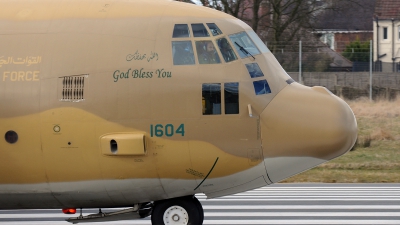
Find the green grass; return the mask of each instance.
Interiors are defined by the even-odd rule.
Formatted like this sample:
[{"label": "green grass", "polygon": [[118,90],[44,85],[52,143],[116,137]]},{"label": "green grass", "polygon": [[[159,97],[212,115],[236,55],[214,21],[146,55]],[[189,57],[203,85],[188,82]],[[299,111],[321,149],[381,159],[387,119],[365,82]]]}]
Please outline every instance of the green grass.
[{"label": "green grass", "polygon": [[282,182],[315,182],[338,183],[380,183],[385,182],[396,183],[400,183],[400,101],[390,102],[381,102],[371,103],[363,101],[361,102],[348,102],[353,109],[357,119],[359,132],[358,133],[358,140],[355,149],[338,158],[323,164],[306,172],[299,174]]}]

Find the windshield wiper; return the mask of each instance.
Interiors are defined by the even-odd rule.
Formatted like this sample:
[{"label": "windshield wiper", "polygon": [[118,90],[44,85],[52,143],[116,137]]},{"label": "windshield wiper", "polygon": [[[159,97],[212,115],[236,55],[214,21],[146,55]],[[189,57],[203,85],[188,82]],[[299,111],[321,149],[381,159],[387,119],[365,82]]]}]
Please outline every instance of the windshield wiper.
[{"label": "windshield wiper", "polygon": [[249,55],[254,59],[256,58],[244,48],[242,47],[244,46],[239,45],[236,41],[235,43],[244,54]]}]

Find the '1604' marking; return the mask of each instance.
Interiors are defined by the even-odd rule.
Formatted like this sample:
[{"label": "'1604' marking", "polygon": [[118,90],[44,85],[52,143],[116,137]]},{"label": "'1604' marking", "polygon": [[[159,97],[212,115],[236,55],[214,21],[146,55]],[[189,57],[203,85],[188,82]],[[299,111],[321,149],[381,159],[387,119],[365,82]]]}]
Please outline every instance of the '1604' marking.
[{"label": "'1604' marking", "polygon": [[184,124],[180,124],[178,128],[175,131],[175,128],[173,124],[166,124],[165,126],[161,124],[157,124],[155,125],[151,124],[150,127],[150,136],[153,137],[153,136],[160,137],[166,136],[167,137],[171,137],[175,135],[179,135],[184,136],[185,134],[185,129]]}]

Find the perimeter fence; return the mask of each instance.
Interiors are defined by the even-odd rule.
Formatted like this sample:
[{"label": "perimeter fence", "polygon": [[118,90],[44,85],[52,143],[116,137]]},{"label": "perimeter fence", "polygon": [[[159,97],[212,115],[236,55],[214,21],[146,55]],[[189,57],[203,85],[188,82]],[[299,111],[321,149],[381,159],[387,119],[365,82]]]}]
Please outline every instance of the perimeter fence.
[{"label": "perimeter fence", "polygon": [[368,97],[371,99],[381,98],[394,99],[400,94],[400,62],[393,63],[373,62],[372,58],[373,54],[370,47],[370,42],[351,46],[346,42],[336,42],[334,46],[329,46],[321,42],[317,41],[315,42],[300,42],[278,43],[266,42],[268,47],[291,77],[295,80],[309,86],[324,86],[334,93],[349,99],[353,99],[361,97]]}]

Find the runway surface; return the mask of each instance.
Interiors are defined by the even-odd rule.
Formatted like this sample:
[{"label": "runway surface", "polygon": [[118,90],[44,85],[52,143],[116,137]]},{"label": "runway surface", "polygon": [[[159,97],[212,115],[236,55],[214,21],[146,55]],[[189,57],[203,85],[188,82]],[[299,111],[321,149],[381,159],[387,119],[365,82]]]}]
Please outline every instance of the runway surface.
[{"label": "runway surface", "polygon": [[[400,224],[400,184],[278,184],[230,196],[209,200],[203,195],[197,195],[203,206],[205,214],[204,225],[221,224],[243,224],[247,225],[260,224],[336,224],[344,225],[349,224],[365,225],[370,224]],[[62,214],[60,210],[9,210],[0,212],[0,225],[41,225],[45,224],[60,225],[69,225],[64,220],[71,216]],[[117,224],[122,225],[151,225],[150,220],[148,218],[140,220],[94,223],[82,223],[88,225],[92,224],[103,225]],[[84,210],[84,215],[91,213],[98,213],[97,209]]]}]

